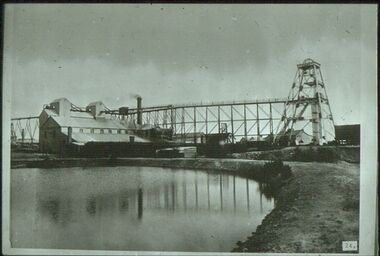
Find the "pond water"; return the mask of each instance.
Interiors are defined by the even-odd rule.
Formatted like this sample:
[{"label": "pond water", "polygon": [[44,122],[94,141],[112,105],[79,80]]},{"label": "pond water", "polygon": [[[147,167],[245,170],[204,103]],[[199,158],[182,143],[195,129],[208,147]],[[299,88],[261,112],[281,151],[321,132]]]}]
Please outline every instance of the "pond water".
[{"label": "pond water", "polygon": [[256,181],[228,174],[212,172],[151,167],[92,167],[86,168],[35,169],[12,169],[11,178],[11,241],[13,247],[22,248],[84,249],[105,250],[154,251],[221,251],[230,252],[238,240],[243,240],[255,230],[262,220],[274,207],[273,199],[264,195],[260,190],[261,186]]}]

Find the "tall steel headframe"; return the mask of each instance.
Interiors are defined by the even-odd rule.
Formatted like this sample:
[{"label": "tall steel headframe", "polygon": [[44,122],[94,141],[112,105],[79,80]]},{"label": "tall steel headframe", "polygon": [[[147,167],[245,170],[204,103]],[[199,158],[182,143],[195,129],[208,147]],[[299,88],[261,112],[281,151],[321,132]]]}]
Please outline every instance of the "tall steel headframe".
[{"label": "tall steel headframe", "polygon": [[297,71],[286,102],[284,111],[279,125],[276,130],[275,142],[278,142],[282,138],[287,138],[287,141],[290,143],[292,135],[298,130],[302,130],[306,133],[312,136],[313,145],[321,145],[335,139],[335,134],[334,121],[326,90],[326,89],[321,70],[321,65],[317,62],[309,58],[303,61],[303,63],[297,65]]}]

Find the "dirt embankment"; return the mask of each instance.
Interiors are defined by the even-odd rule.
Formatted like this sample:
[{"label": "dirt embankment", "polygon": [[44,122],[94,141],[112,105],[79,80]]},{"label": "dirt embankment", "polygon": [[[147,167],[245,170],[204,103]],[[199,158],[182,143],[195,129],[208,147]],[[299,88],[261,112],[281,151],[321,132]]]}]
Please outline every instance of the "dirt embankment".
[{"label": "dirt embankment", "polygon": [[359,165],[342,162],[336,164],[322,163],[294,163],[288,163],[292,168],[294,176],[283,186],[276,200],[275,208],[263,221],[246,241],[238,243],[233,252],[274,252],[289,253],[293,252],[314,253],[337,253],[342,252],[342,241],[357,241],[359,234]]},{"label": "dirt embankment", "polygon": [[232,157],[242,159],[267,160],[297,161],[308,162],[330,162],[345,161],[351,163],[360,163],[360,146],[300,146],[298,147],[289,147],[281,149],[273,150],[261,151],[257,151],[241,153],[236,153],[232,154]]},{"label": "dirt embankment", "polygon": [[47,157],[37,156],[19,157],[13,157],[11,161],[11,168],[54,168],[77,167],[108,166],[148,166],[157,167],[178,168],[200,170],[228,171],[237,172],[247,172],[254,173],[260,171],[258,167],[263,166],[266,161],[257,160],[235,159],[224,159],[202,158],[59,158],[52,156]]}]

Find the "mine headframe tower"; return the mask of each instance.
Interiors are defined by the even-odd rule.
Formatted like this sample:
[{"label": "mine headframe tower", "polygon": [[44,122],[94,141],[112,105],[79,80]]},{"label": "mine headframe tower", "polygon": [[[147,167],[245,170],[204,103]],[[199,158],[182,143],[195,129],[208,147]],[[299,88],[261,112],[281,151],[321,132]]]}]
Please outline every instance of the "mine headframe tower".
[{"label": "mine headframe tower", "polygon": [[287,99],[282,117],[276,130],[276,135],[274,139],[274,143],[278,143],[281,139],[284,139],[289,146],[296,130],[303,130],[306,134],[311,135],[313,144],[317,145],[321,145],[329,141],[333,141],[335,138],[334,122],[321,70],[321,65],[312,59],[308,58],[303,61],[303,63],[297,65],[297,71]]}]

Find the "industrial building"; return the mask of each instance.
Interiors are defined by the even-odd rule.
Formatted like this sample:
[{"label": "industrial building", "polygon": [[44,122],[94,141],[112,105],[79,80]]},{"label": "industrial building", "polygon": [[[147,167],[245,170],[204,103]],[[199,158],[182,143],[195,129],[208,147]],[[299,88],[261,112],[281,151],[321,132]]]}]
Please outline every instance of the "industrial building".
[{"label": "industrial building", "polygon": [[[293,145],[321,145],[333,142],[335,138],[335,129],[338,133],[337,138],[341,143],[356,144],[360,142],[360,130],[335,126],[326,90],[326,86],[323,80],[320,64],[311,59],[307,59],[302,63],[298,64],[295,78],[287,98],[279,98],[259,100],[248,100],[166,105],[142,107],[142,100],[140,96],[136,97],[138,107],[132,108],[123,106],[113,110],[109,109],[100,101],[91,103],[84,107],[77,107],[65,98],[58,99],[45,106],[39,117],[13,118],[11,126],[12,133],[11,137],[16,143],[19,137],[24,143],[29,137],[31,142],[39,141],[40,152],[58,153],[62,152],[68,147],[73,151],[102,152],[106,149],[116,155],[120,152],[150,152],[167,147],[196,146],[198,150],[209,152],[230,148],[230,152],[243,149],[262,148]],[[39,127],[39,139],[35,138],[34,133]],[[354,131],[346,133],[346,129]]]},{"label": "industrial building", "polygon": [[82,146],[89,142],[147,142],[150,141],[137,135],[132,131],[137,130],[139,124],[118,119],[112,118],[111,114],[107,114],[105,105],[99,101],[88,104],[86,108],[82,110],[78,110],[70,101],[65,98],[61,98],[56,100],[45,106],[39,117],[39,143],[41,152],[54,153],[62,153],[68,145],[73,145]]}]

